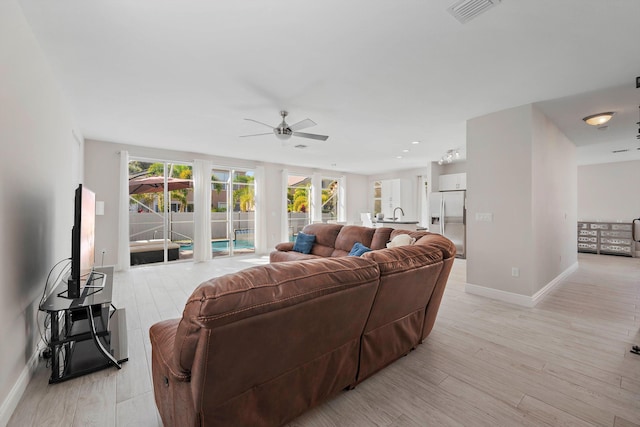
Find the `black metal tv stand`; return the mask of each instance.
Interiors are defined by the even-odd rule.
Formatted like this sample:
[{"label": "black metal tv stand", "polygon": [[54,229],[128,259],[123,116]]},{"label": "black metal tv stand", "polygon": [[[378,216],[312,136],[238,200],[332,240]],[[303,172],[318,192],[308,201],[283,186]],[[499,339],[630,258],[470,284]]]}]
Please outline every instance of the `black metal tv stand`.
[{"label": "black metal tv stand", "polygon": [[116,309],[112,304],[113,267],[96,268],[94,278],[95,282],[92,287],[85,287],[79,298],[73,299],[65,298],[66,281],[61,281],[39,308],[51,315],[51,335],[49,344],[52,372],[49,383],[57,383],[110,367],[122,368],[120,364],[128,360],[128,352],[126,328],[126,318],[124,309]]}]

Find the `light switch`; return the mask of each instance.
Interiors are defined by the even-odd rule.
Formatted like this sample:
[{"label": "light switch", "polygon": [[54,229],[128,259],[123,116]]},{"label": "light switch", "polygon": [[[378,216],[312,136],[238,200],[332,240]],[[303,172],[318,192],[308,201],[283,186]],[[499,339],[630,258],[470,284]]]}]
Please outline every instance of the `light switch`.
[{"label": "light switch", "polygon": [[491,213],[476,213],[475,216],[476,221],[485,222],[492,222],[493,220],[493,214]]}]

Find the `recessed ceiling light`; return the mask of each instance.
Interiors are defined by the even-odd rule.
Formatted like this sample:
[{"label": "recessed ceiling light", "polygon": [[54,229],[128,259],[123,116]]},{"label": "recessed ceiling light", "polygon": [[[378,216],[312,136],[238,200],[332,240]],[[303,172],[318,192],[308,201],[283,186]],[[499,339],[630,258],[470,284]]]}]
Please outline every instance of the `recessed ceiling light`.
[{"label": "recessed ceiling light", "polygon": [[419,141],[413,141],[412,144],[415,145],[419,144],[421,142]]},{"label": "recessed ceiling light", "polygon": [[407,149],[403,149],[402,151],[403,153],[407,153],[410,151]]},{"label": "recessed ceiling light", "polygon": [[611,119],[614,114],[614,112],[603,112],[605,113],[600,113],[588,116],[583,118],[584,121],[588,124],[594,126],[598,126],[602,125],[606,123]]},{"label": "recessed ceiling light", "polygon": [[402,159],[404,157],[400,155],[395,157],[398,159]]}]

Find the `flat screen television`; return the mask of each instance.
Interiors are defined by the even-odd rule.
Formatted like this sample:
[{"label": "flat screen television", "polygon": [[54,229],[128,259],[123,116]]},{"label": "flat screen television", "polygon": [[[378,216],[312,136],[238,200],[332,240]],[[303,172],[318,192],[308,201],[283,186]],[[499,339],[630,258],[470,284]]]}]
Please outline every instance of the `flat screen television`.
[{"label": "flat screen television", "polygon": [[71,273],[68,281],[67,298],[79,298],[84,288],[91,282],[93,273],[95,254],[95,195],[92,191],[80,184],[75,192],[74,224],[72,231],[72,242]]}]

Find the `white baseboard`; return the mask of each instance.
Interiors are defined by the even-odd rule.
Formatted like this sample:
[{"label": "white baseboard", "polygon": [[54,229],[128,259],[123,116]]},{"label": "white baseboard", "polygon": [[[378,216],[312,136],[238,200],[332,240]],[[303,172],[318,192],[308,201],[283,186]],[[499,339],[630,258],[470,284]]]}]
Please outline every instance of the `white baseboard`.
[{"label": "white baseboard", "polygon": [[509,303],[531,308],[544,298],[544,296],[565,279],[578,268],[578,263],[576,262],[556,277],[532,296],[528,296],[500,290],[467,283],[465,286],[465,292],[476,295],[498,300]]},{"label": "white baseboard", "polygon": [[39,356],[43,349],[37,346],[36,350],[30,357],[17,380],[0,407],[0,427],[5,427],[8,423],[10,419],[25,391],[37,367],[39,360]]}]

